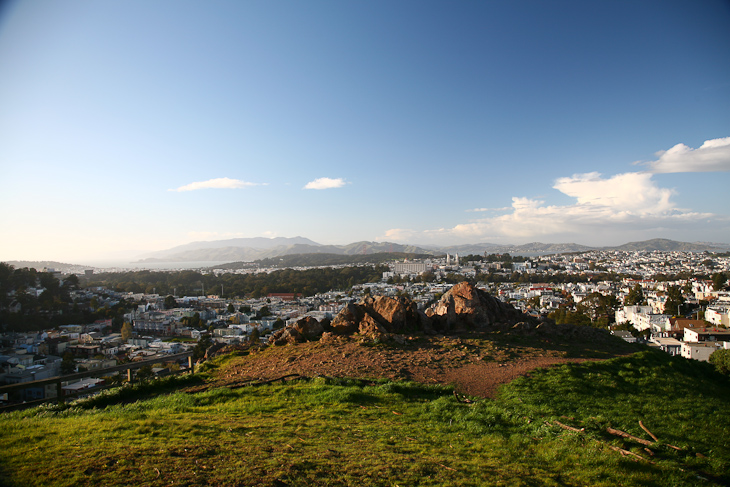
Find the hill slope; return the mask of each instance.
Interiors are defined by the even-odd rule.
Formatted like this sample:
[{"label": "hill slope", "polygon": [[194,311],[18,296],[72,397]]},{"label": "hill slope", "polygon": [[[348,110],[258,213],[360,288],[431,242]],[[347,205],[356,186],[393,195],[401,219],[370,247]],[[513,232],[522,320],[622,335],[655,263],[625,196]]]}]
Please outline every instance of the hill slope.
[{"label": "hill slope", "polygon": [[360,241],[344,245],[322,245],[302,237],[293,238],[244,238],[205,242],[195,242],[174,248],[144,255],[143,262],[240,261],[251,261],[295,254],[326,253],[340,255],[359,255],[392,252],[403,253],[413,253],[429,255],[457,254],[510,253],[516,255],[529,255],[580,252],[595,250],[621,250],[634,251],[641,250],[688,251],[725,251],[729,248],[713,244],[679,242],[666,239],[654,239],[641,242],[632,242],[616,247],[593,247],[572,243],[547,244],[538,242],[519,245],[483,243],[452,246],[426,246],[408,245],[385,242]]}]

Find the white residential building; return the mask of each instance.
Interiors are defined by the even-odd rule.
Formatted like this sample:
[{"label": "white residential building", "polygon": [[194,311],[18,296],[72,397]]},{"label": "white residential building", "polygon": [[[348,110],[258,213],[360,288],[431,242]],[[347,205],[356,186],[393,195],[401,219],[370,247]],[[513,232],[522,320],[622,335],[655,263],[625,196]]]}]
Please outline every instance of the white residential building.
[{"label": "white residential building", "polygon": [[636,315],[632,321],[634,328],[640,331],[643,331],[648,329],[653,332],[657,332],[662,331],[667,320],[668,316],[660,314],[641,313]]},{"label": "white residential building", "polygon": [[711,306],[706,309],[704,316],[705,320],[717,326],[721,326],[730,327],[730,307],[722,306]]},{"label": "white residential building", "polygon": [[617,324],[621,324],[625,323],[630,322],[636,325],[636,316],[641,313],[645,313],[647,314],[652,313],[652,306],[641,306],[635,305],[633,306],[625,306],[621,309],[617,310],[615,314],[615,319]]},{"label": "white residential building", "polygon": [[682,346],[681,354],[683,358],[693,359],[701,361],[708,361],[711,354],[720,348],[717,342],[706,342],[690,343],[684,342]]}]

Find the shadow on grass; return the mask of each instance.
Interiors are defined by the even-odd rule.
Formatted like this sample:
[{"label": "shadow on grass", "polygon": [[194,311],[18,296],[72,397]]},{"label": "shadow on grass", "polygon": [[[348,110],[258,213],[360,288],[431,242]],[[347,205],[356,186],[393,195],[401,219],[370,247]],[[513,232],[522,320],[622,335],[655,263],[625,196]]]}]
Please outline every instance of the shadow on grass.
[{"label": "shadow on grass", "polygon": [[124,404],[155,397],[164,394],[174,392],[184,387],[202,384],[205,380],[197,374],[185,374],[147,381],[124,385],[117,388],[109,389],[93,396],[62,404],[47,404],[38,408],[51,412],[60,412],[70,408],[79,409],[85,409],[102,408],[113,405]]}]

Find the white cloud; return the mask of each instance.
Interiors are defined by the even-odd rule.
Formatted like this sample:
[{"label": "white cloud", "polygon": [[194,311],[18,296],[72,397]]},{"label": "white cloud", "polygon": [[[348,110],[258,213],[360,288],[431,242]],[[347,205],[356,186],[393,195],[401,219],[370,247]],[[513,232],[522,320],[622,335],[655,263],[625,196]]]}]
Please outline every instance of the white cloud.
[{"label": "white cloud", "polygon": [[480,212],[499,211],[504,211],[509,210],[512,208],[510,207],[503,207],[499,208],[479,208],[467,209],[466,212]]},{"label": "white cloud", "polygon": [[699,149],[693,149],[683,144],[678,144],[666,151],[657,152],[659,159],[646,163],[652,173],[703,172],[730,171],[730,137],[706,140]]},{"label": "white cloud", "polygon": [[657,187],[650,173],[624,173],[606,179],[596,172],[561,178],[552,187],[575,199],[575,203],[568,205],[546,205],[544,201],[522,197],[512,197],[511,212],[503,215],[479,219],[457,225],[448,229],[421,231],[402,229],[393,229],[386,232],[385,237],[398,241],[444,242],[467,241],[523,240],[537,238],[557,239],[576,238],[581,241],[615,239],[619,233],[648,231],[699,223],[699,219],[714,218],[712,214],[698,213],[676,208],[670,199],[674,192],[670,189]]},{"label": "white cloud", "polygon": [[616,175],[608,179],[603,179],[599,173],[594,172],[558,179],[553,187],[566,195],[576,198],[578,206],[594,208],[609,208],[615,212],[622,211],[645,215],[661,213],[673,209],[669,199],[673,192],[669,189],[658,188],[651,180],[652,175],[647,173],[628,173]]},{"label": "white cloud", "polygon": [[319,178],[306,184],[303,189],[313,189],[320,190],[325,189],[338,188],[343,186],[347,183],[342,178],[338,178],[332,179],[333,178],[322,177],[324,178]]},{"label": "white cloud", "polygon": [[221,178],[212,179],[205,181],[195,182],[173,189],[168,190],[170,191],[174,191],[178,192],[191,191],[203,189],[234,189],[260,185],[260,183],[253,183],[225,177]]}]

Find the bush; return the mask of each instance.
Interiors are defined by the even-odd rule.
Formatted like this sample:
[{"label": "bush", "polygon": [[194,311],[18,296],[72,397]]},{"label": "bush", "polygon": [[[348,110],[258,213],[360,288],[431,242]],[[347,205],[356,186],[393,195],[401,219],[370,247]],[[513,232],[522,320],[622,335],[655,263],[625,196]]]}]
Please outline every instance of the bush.
[{"label": "bush", "polygon": [[730,349],[720,349],[713,352],[709,358],[709,362],[714,365],[717,371],[721,373],[726,375],[730,375]]}]

